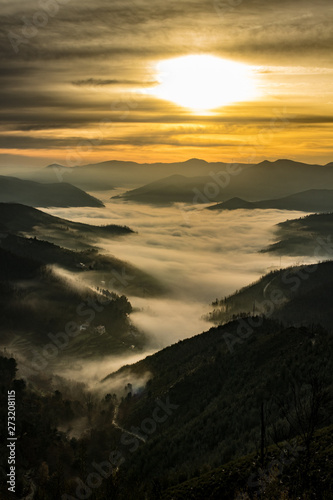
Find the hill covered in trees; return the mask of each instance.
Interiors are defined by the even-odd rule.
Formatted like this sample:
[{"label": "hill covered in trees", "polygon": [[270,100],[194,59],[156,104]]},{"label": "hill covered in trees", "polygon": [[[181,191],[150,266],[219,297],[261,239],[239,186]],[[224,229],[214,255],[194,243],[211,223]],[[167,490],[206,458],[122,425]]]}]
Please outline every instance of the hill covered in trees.
[{"label": "hill covered in trees", "polygon": [[333,220],[333,213],[325,214],[313,214],[297,219],[292,219],[279,223],[276,227],[275,237],[277,241],[261,251],[265,252],[270,252],[279,255],[308,256],[321,259],[328,258],[332,258],[333,250],[332,232]]},{"label": "hill covered in trees", "polygon": [[[328,475],[331,471],[331,459],[332,413],[332,334],[322,329],[286,328],[271,320],[267,320],[230,353],[226,338],[237,333],[239,322],[235,321],[169,347],[133,365],[125,367],[103,380],[98,391],[91,392],[85,385],[67,381],[55,376],[44,377],[41,371],[27,381],[15,380],[16,363],[7,356],[0,357],[1,385],[1,399],[5,398],[8,389],[15,387],[17,392],[18,412],[17,434],[19,438],[18,498],[34,489],[36,496],[48,499],[77,498],[78,491],[96,500],[113,499],[202,499],[203,490],[207,499],[237,499],[241,493],[253,499],[259,490],[266,499],[280,498],[295,499],[306,494],[328,499],[333,487]],[[3,493],[5,479],[2,474]]]},{"label": "hill covered in trees", "polygon": [[25,358],[27,370],[43,370],[47,367],[60,364],[66,359],[96,359],[128,352],[134,349],[142,349],[145,343],[145,336],[131,324],[129,318],[132,308],[126,297],[102,289],[98,292],[58,274],[37,260],[16,255],[9,251],[0,248],[0,309],[2,319],[0,329],[1,345],[6,346]]},{"label": "hill covered in trees", "polygon": [[90,248],[96,245],[97,238],[109,238],[134,233],[131,229],[126,226],[110,225],[100,226],[96,226],[72,221],[53,216],[42,211],[25,205],[13,203],[0,203],[0,229],[2,238],[8,233],[20,235],[26,235],[40,238],[67,248],[71,248],[75,250]]},{"label": "hill covered in trees", "polygon": [[[290,442],[301,433],[301,424],[296,417],[302,407],[304,422],[311,419],[311,401],[317,397],[319,406],[316,411],[316,428],[331,422],[329,403],[332,387],[330,354],[333,348],[331,333],[326,332],[319,327],[311,329],[306,328],[284,327],[278,322],[264,319],[249,335],[243,328],[242,321],[235,321],[174,345],[132,366],[125,367],[105,380],[104,384],[110,383],[118,377],[131,384],[146,372],[151,374],[144,390],[124,399],[119,409],[119,421],[124,429],[138,433],[147,440],[143,445],[138,438],[128,436],[127,442],[137,452],[129,454],[123,469],[123,476],[129,486],[137,492],[137,498],[144,498],[144,493],[157,484],[160,493],[170,487],[251,452],[260,455],[263,422],[265,427],[264,447],[284,440]],[[162,426],[148,422],[157,407],[157,401],[168,402],[169,414]],[[230,338],[239,338],[240,330],[243,336],[230,353]],[[258,317],[247,318],[253,323],[258,323]],[[233,487],[235,493],[239,485],[234,482]],[[151,492],[149,498],[155,498]],[[266,454],[263,450],[263,461]]]},{"label": "hill covered in trees", "polygon": [[297,326],[304,325],[310,326],[316,324],[321,324],[330,329],[333,321],[333,315],[331,307],[333,284],[333,261],[328,261],[317,264],[296,266],[273,271],[260,278],[257,282],[245,287],[233,294],[213,302],[213,310],[206,318],[216,324],[223,324],[233,319],[252,314],[269,317],[280,321],[287,325],[293,324]]},{"label": "hill covered in trees", "polygon": [[220,467],[205,473],[162,492],[160,498],[164,500],[200,500],[204,498],[208,500],[249,500],[256,498],[294,500],[298,499],[300,492],[306,493],[308,497],[329,498],[333,495],[333,471],[332,467],[333,459],[332,446],[333,426],[328,426],[314,433],[312,445],[313,456],[306,472],[302,454],[303,449],[300,439],[295,439],[292,445],[286,442],[271,446],[267,448],[265,463],[261,463],[258,454],[254,453],[227,463]]}]

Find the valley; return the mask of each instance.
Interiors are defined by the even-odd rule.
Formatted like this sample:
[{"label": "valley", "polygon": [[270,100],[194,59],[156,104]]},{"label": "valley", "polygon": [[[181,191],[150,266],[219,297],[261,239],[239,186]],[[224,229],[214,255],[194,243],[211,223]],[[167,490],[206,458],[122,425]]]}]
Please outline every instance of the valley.
[{"label": "valley", "polygon": [[[331,431],[332,314],[331,307],[333,276],[331,239],[332,213],[318,213],[330,204],[330,192],[311,191],[266,202],[250,203],[239,198],[221,206],[181,197],[154,200],[127,197],[125,188],[90,192],[92,197],[100,200],[100,206],[35,208],[17,203],[0,203],[1,231],[1,291],[0,296],[3,387],[15,387],[27,411],[18,421],[22,444],[33,438],[38,451],[34,457],[21,450],[21,460],[32,464],[33,484],[26,479],[26,468],[20,469],[21,492],[32,488],[48,497],[77,498],[90,491],[99,500],[108,495],[118,500],[134,498],[191,498],[201,500],[203,483],[211,498],[236,498],[241,492],[251,495],[263,489],[260,482],[252,480],[262,461],[275,461],[279,448],[301,450],[285,468],[293,475],[292,464],[316,478],[308,482],[283,480],[283,488],[291,494],[305,488],[330,488],[317,478],[317,460],[312,447],[326,447]],[[45,417],[41,438],[49,443],[46,447],[34,435],[28,421],[39,422],[37,407]],[[95,469],[105,479],[96,491],[88,482]],[[57,441],[57,460],[65,460],[62,470],[50,457]],[[173,175],[173,181],[179,189],[184,178]],[[15,358],[15,373],[9,370],[8,359]],[[99,468],[108,456],[107,476]],[[38,478],[47,465],[43,487]],[[54,487],[52,478],[61,478],[62,486]],[[288,452],[283,452],[279,459],[287,463]],[[304,435],[304,420],[312,425]],[[85,467],[79,465],[83,453]],[[297,420],[301,410],[303,421]]]}]

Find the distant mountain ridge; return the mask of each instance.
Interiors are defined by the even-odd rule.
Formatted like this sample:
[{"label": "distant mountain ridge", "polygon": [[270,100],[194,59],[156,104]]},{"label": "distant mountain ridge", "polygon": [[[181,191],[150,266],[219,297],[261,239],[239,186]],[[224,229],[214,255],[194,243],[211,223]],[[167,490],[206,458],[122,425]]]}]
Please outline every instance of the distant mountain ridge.
[{"label": "distant mountain ridge", "polygon": [[[305,164],[288,160],[279,160],[275,162],[264,161],[256,165],[244,164],[207,164],[202,170],[200,175],[193,175],[194,171],[179,171],[176,183],[173,174],[125,192],[119,198],[145,203],[156,204],[171,204],[177,202],[191,203],[195,204],[202,203],[207,204],[215,202],[223,202],[228,199],[239,198],[244,206],[244,201],[254,203],[258,200],[270,201],[288,197],[297,197],[281,201],[281,209],[287,202],[290,207],[294,205],[306,211],[311,200],[306,200],[306,195],[315,198],[315,205],[319,205],[320,194],[315,191],[327,190],[333,192],[333,165],[329,164],[326,166]],[[326,204],[323,209],[328,210],[330,193],[325,193]]]},{"label": "distant mountain ridge", "polygon": [[142,187],[132,190],[125,194],[112,197],[112,199],[130,199],[138,202],[160,204],[168,204],[173,201],[178,201],[184,196],[186,196],[187,189],[190,178],[180,174],[173,174],[165,179],[154,181]]},{"label": "distant mountain ridge", "polygon": [[73,167],[65,166],[57,163],[53,163],[53,164],[48,165],[44,168],[47,169],[66,169],[70,170],[75,167]]},{"label": "distant mountain ridge", "polygon": [[206,208],[210,210],[226,210],[249,209],[271,209],[292,210],[296,210],[308,212],[328,212],[333,211],[333,190],[323,190],[312,189],[302,192],[293,194],[284,198],[251,202],[236,197],[219,204],[208,207]]},{"label": "distant mountain ridge", "polygon": [[235,196],[253,201],[286,196],[301,191],[314,188],[319,189],[333,189],[333,162],[326,165],[310,165],[292,160],[282,159],[274,161],[265,160],[257,164],[250,163],[217,161],[211,162],[196,158],[192,158],[184,161],[165,163],[158,162],[152,163],[139,163],[132,161],[111,160],[98,163],[73,166],[52,164],[26,177],[43,182],[65,181],[85,190],[109,190],[120,187],[130,189],[134,189],[169,177],[175,174],[191,177],[187,191],[176,196],[178,202],[191,202],[193,198],[193,187],[203,191],[208,183],[212,182],[211,174],[220,174],[223,178],[223,172],[239,167],[239,173],[231,176],[232,182],[227,181],[221,190],[224,192],[209,199],[208,202],[220,202]]},{"label": "distant mountain ridge", "polygon": [[185,161],[170,163],[139,163],[132,161],[111,160],[98,163],[74,166],[65,166],[58,164],[52,164],[47,166],[41,170],[34,172],[31,178],[38,181],[47,182],[53,182],[60,179],[68,182],[85,190],[110,190],[116,187],[135,187],[161,179],[169,175],[177,174],[186,175],[205,175],[212,168],[219,169],[224,168],[228,164],[221,162],[213,163],[209,163],[201,159],[193,158]]}]

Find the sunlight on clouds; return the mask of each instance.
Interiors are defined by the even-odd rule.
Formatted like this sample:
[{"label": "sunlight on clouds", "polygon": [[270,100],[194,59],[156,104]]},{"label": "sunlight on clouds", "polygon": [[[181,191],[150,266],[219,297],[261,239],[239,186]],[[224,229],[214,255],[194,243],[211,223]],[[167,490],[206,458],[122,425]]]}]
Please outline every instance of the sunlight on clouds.
[{"label": "sunlight on clouds", "polygon": [[162,61],[157,64],[156,68],[159,85],[151,89],[142,90],[142,93],[153,95],[191,109],[196,112],[203,112],[236,102],[251,100],[259,96],[254,77],[253,70],[250,66],[208,55],[191,55]]}]

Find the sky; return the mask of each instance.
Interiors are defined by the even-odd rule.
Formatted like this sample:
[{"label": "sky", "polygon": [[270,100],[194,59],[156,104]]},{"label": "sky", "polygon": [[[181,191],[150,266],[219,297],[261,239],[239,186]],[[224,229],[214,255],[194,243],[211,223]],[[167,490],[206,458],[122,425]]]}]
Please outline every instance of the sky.
[{"label": "sky", "polygon": [[[116,159],[151,163],[180,161],[195,157],[211,161],[239,161],[255,163],[267,159],[288,158],[305,162],[325,164],[333,160],[331,141],[333,125],[332,52],[333,40],[332,1],[284,0],[151,0],[46,0],[34,1],[0,0],[1,23],[0,166],[42,166],[55,162],[66,164],[69,152],[79,151],[87,163]],[[164,97],[156,89],[162,82],[158,68],[167,60],[193,55],[214,57],[243,65],[250,77],[244,76],[243,86],[255,85],[255,93],[229,102],[231,89],[235,89],[243,77],[232,76],[227,65],[212,90],[209,81],[198,82],[203,74],[212,80],[200,63],[192,79],[174,64],[172,77],[182,86],[184,95],[195,92],[200,96],[223,92],[226,103],[209,110],[196,110]]]}]

